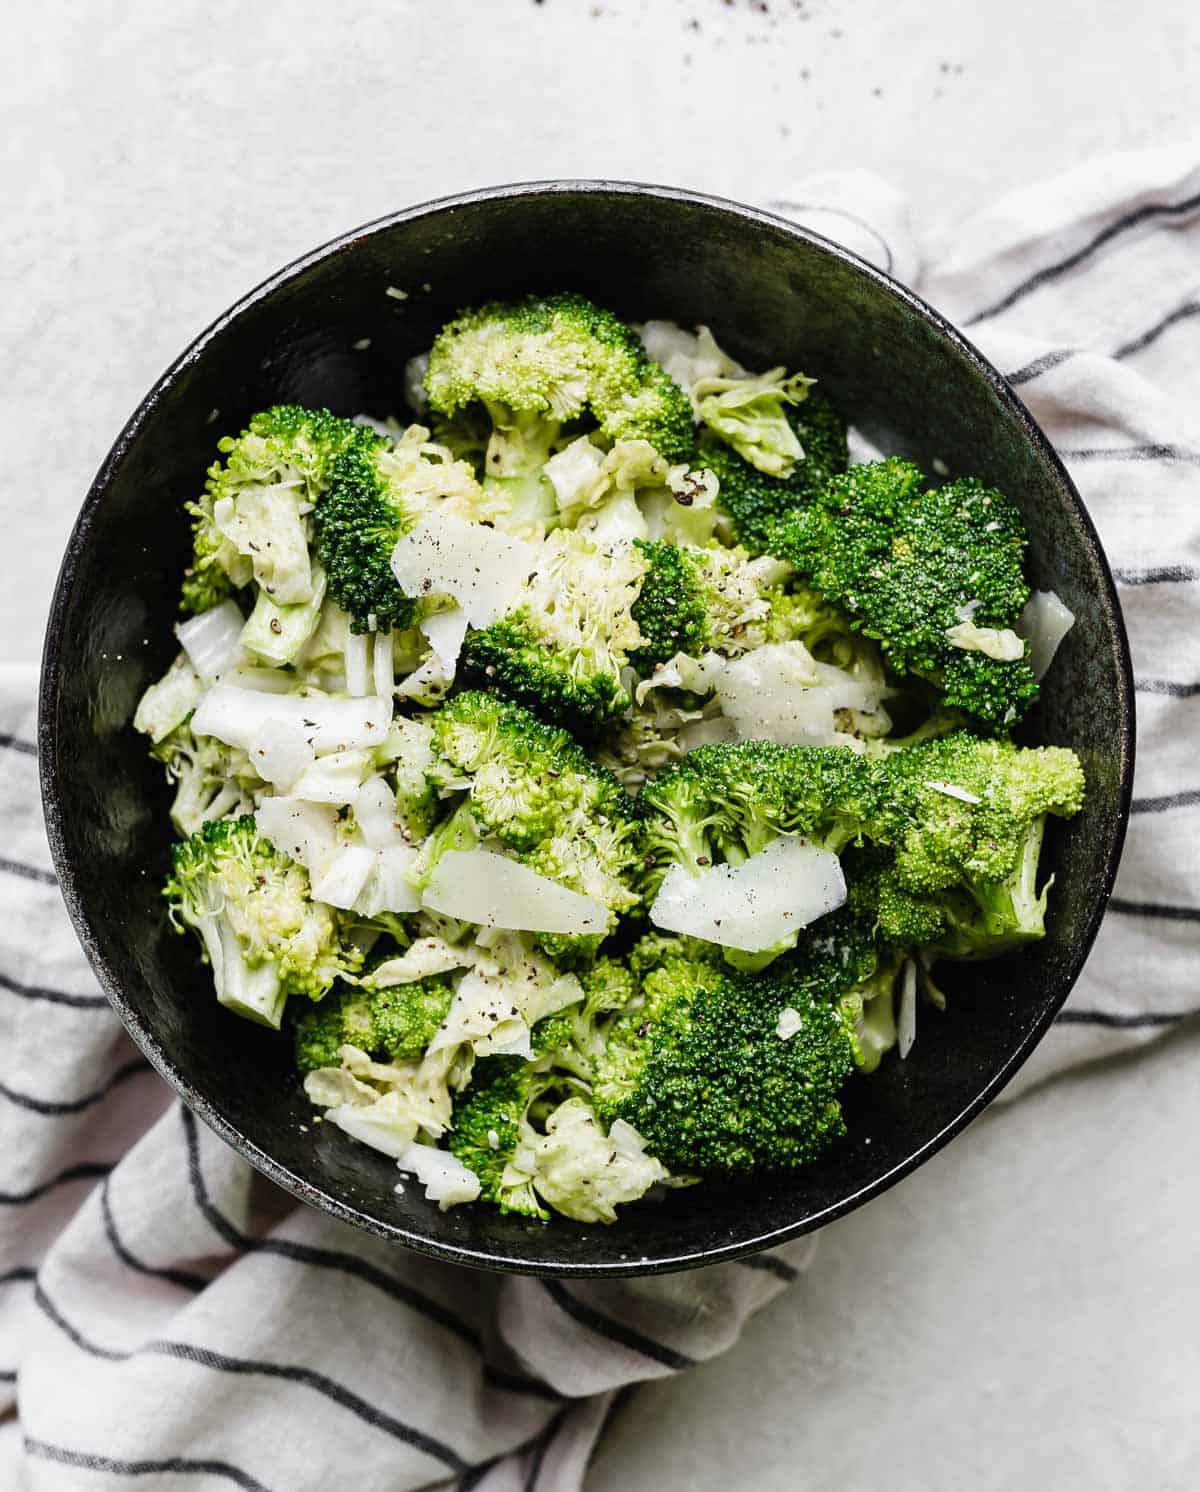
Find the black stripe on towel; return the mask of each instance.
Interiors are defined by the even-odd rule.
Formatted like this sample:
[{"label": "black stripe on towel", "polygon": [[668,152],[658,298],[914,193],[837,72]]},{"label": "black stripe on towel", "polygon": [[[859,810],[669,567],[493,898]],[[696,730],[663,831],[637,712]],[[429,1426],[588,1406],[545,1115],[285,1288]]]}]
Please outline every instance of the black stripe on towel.
[{"label": "black stripe on towel", "polygon": [[220,1478],[248,1492],[271,1492],[270,1488],[243,1470],[223,1460],[174,1457],[166,1459],[127,1460],[78,1450],[27,1437],[24,1442],[25,1452],[31,1456],[79,1469],[132,1477],[171,1475],[195,1475]]},{"label": "black stripe on towel", "polygon": [[112,1210],[109,1181],[107,1177],[100,1189],[100,1199],[105,1233],[115,1254],[128,1267],[138,1273],[161,1279],[194,1293],[203,1290],[209,1282],[206,1278],[192,1272],[167,1266],[153,1266],[146,1263],[131,1252],[120,1237]]},{"label": "black stripe on towel", "polygon": [[1141,569],[1123,568],[1114,568],[1113,573],[1114,577],[1121,585],[1132,586],[1166,583],[1181,583],[1190,582],[1200,579],[1200,568],[1188,566],[1160,566]]},{"label": "black stripe on towel", "polygon": [[0,1205],[21,1206],[31,1203],[61,1186],[81,1180],[94,1180],[107,1176],[112,1169],[114,1163],[100,1162],[84,1162],[65,1169],[54,1176],[22,1192],[0,1192]]},{"label": "black stripe on towel", "polygon": [[1164,1027],[1176,1024],[1200,1014],[1200,1007],[1180,1012],[1111,1012],[1083,1009],[1062,1011],[1056,1019],[1056,1024],[1072,1024],[1095,1025],[1117,1029],[1135,1029],[1141,1027]]},{"label": "black stripe on towel", "polygon": [[[189,1180],[198,1209],[220,1237],[236,1248],[285,1258],[314,1267],[335,1270],[358,1279],[382,1291],[393,1300],[416,1311],[431,1322],[450,1331],[481,1354],[485,1347],[477,1330],[449,1308],[355,1255],[273,1238],[261,1239],[244,1233],[219,1211],[208,1195],[200,1165],[198,1137],[195,1116],[182,1104],[180,1111],[186,1140]],[[545,1384],[483,1364],[483,1372],[488,1381],[503,1391],[526,1394],[556,1402],[562,1397]]]},{"label": "black stripe on towel", "polygon": [[1141,678],[1134,681],[1136,692],[1164,695],[1176,698],[1190,698],[1200,694],[1200,682],[1185,683],[1171,680],[1155,678]]},{"label": "black stripe on towel", "polygon": [[540,1283],[548,1295],[561,1310],[579,1324],[614,1343],[674,1370],[680,1371],[695,1366],[695,1359],[648,1337],[628,1326],[590,1307],[569,1293],[560,1280],[541,1279]]},{"label": "black stripe on towel", "polygon": [[16,1266],[0,1275],[0,1286],[9,1283],[30,1282],[36,1279],[36,1270],[31,1266]]},{"label": "black stripe on towel", "polygon": [[26,985],[0,972],[0,989],[29,1000],[40,1001],[76,1008],[92,1009],[109,1007],[109,1002],[103,994],[76,994],[40,986]]},{"label": "black stripe on towel", "polygon": [[522,1492],[536,1492],[542,1469],[549,1449],[565,1421],[568,1410],[564,1407],[551,1420],[535,1441],[523,1486]]},{"label": "black stripe on towel", "polygon": [[101,1088],[79,1099],[58,1101],[42,1099],[15,1091],[0,1082],[0,1095],[17,1105],[30,1111],[45,1115],[57,1116],[81,1112],[101,1101],[113,1090],[126,1081],[142,1072],[152,1072],[152,1068],[144,1058],[138,1057],[131,1060],[118,1069]]},{"label": "black stripe on towel", "polygon": [[1023,385],[1034,380],[1045,373],[1073,358],[1076,354],[1075,349],[1056,349],[1037,358],[1020,368],[1006,375],[1008,382],[1015,386]]},{"label": "black stripe on towel", "polygon": [[1185,216],[1200,206],[1200,194],[1176,203],[1149,203],[1124,215],[1108,225],[1077,251],[1027,277],[998,301],[972,316],[964,325],[972,325],[1002,313],[1030,293],[1076,268],[1085,262],[1102,247],[1121,235],[1155,218],[1175,218]]},{"label": "black stripe on towel", "polygon": [[39,1283],[35,1287],[35,1300],[42,1312],[81,1350],[90,1356],[109,1361],[128,1361],[138,1356],[157,1355],[215,1371],[238,1375],[264,1377],[298,1384],[337,1404],[366,1423],[438,1461],[457,1475],[467,1471],[471,1465],[450,1447],[430,1435],[395,1418],[336,1381],[305,1367],[234,1357],[187,1343],[164,1340],[151,1341],[132,1351],[120,1351],[103,1347],[91,1341],[66,1319]]},{"label": "black stripe on towel", "polygon": [[0,857],[0,872],[6,873],[42,884],[57,886],[58,882],[56,876],[51,872],[19,862]]},{"label": "black stripe on towel", "polygon": [[1145,332],[1123,344],[1111,354],[1114,359],[1122,359],[1143,350],[1174,325],[1200,314],[1200,303],[1191,300],[1162,318]]},{"label": "black stripe on towel", "polygon": [[1148,443],[1142,445],[1119,447],[1101,447],[1070,449],[1058,448],[1058,454],[1064,461],[1103,461],[1127,463],[1155,462],[1200,464],[1200,452],[1168,443]]},{"label": "black stripe on towel", "polygon": [[1113,897],[1109,900],[1108,907],[1110,911],[1125,915],[1180,921],[1200,921],[1200,908],[1185,907],[1174,905],[1146,902],[1136,902]]},{"label": "black stripe on towel", "polygon": [[8,733],[0,733],[0,749],[6,749],[21,754],[36,757],[38,753],[37,747],[34,743],[24,740]]},{"label": "black stripe on towel", "polygon": [[1132,800],[1131,813],[1155,813],[1183,807],[1192,806],[1200,803],[1200,789],[1190,789],[1178,793]]},{"label": "black stripe on towel", "polygon": [[744,1257],[735,1261],[743,1267],[771,1273],[787,1283],[794,1282],[799,1276],[799,1271],[784,1260],[773,1254],[766,1253]]}]

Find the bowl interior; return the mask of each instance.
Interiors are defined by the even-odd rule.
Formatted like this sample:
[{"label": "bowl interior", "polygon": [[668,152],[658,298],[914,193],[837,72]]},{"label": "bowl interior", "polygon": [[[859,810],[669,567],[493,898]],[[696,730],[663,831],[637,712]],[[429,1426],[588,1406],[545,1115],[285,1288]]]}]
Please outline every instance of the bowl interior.
[{"label": "bowl interior", "polygon": [[[1119,853],[1133,748],[1127,650],[1108,571],[1079,499],[1020,404],[980,358],[914,299],[842,251],[764,215],[677,193],[598,185],[503,190],[414,210],[343,240],[280,275],[216,324],[161,381],[123,434],[89,495],[65,561],[50,622],[43,685],[41,743],[49,828],[68,906],[99,976],[138,1040],[196,1111],[270,1175],[305,1199],[383,1235],[475,1265],[560,1274],[645,1272],[703,1262],[814,1228],[871,1195],[919,1162],[967,1120],[1024,1058],[1065,997],[1094,934]],[[852,421],[887,449],[978,476],[1015,496],[1030,526],[1032,581],[1062,595],[1077,617],[1026,732],[1030,740],[1071,744],[1083,757],[1091,793],[1086,813],[1049,835],[1046,869],[1057,875],[1047,938],[1017,960],[943,970],[953,995],[946,1014],[923,1013],[913,1055],[852,1086],[848,1139],[805,1170],[745,1187],[708,1185],[630,1209],[616,1229],[535,1223],[471,1207],[442,1214],[412,1185],[398,1196],[394,1164],[328,1126],[313,1125],[284,1041],[225,1014],[216,1004],[192,943],[169,934],[159,894],[169,855],[168,791],[129,724],[139,693],[171,660],[178,581],[188,548],[183,501],[199,492],[219,434],[237,430],[256,408],[282,400],[382,415],[401,408],[404,363],[456,307],[491,293],[573,286],[628,315],[711,324],[720,342],[751,367],[784,363],[815,375]]]}]

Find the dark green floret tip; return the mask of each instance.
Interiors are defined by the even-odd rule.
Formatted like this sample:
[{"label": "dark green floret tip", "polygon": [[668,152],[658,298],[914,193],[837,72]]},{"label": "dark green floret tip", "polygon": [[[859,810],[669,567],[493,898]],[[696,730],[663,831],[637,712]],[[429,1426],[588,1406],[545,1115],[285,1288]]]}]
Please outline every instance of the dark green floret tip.
[{"label": "dark green floret tip", "polygon": [[847,612],[852,625],[878,641],[893,670],[926,678],[942,691],[944,707],[965,711],[991,727],[1004,727],[1020,719],[1039,690],[1026,655],[1006,662],[950,640],[949,632],[967,621],[977,628],[1012,630],[1029,595],[1023,567],[1027,539],[1019,511],[1009,498],[969,477],[930,489],[918,467],[898,458],[857,466],[832,480],[807,509],[778,526],[771,544],[816,590]]},{"label": "dark green floret tip", "polygon": [[403,630],[415,624],[418,604],[404,594],[389,563],[397,541],[413,526],[413,516],[394,501],[379,473],[376,457],[390,442],[364,428],[333,463],[329,488],[315,510],[316,547],[327,578],[329,593],[351,619],[352,630],[362,633],[373,626],[379,631]]},{"label": "dark green floret tip", "polygon": [[346,1044],[365,1052],[376,1061],[388,1063],[417,1060],[433,1039],[448,1010],[454,992],[447,978],[436,977],[378,990],[348,986],[338,987],[305,1013],[296,1023],[295,1042],[297,1064],[302,1072],[340,1065],[340,1048]]},{"label": "dark green floret tip", "polygon": [[520,610],[467,637],[460,663],[465,682],[490,687],[548,720],[574,728],[579,734],[589,734],[625,711],[631,702],[616,676],[606,673],[591,673],[576,665],[578,661],[549,647]]},{"label": "dark green floret tip", "polygon": [[647,675],[680,652],[696,657],[708,643],[710,632],[709,619],[700,584],[701,560],[697,553],[666,542],[637,540],[636,545],[648,562],[638,599],[631,610],[644,640],[643,646],[630,655],[630,662],[640,674]]},{"label": "dark green floret tip", "polygon": [[719,480],[718,504],[729,516],[736,539],[752,556],[772,550],[776,525],[815,499],[834,477],[848,470],[847,425],[833,404],[818,391],[812,391],[800,405],[787,409],[786,418],[802,444],[804,455],[788,478],[775,478],[756,469],[728,445],[716,438],[706,438],[694,463],[712,470]]},{"label": "dark green floret tip", "polygon": [[[606,1126],[623,1118],[645,1138],[648,1150],[677,1174],[733,1174],[788,1168],[812,1161],[846,1132],[838,1094],[857,1061],[852,1021],[835,1000],[846,989],[842,978],[830,981],[790,963],[761,974],[739,974],[710,957],[697,957],[687,940],[654,939],[651,955],[638,959],[644,1003],[619,1016],[597,1065],[593,1092],[597,1114]],[[777,1032],[783,1011],[794,1010],[800,1027],[785,1040]]]}]

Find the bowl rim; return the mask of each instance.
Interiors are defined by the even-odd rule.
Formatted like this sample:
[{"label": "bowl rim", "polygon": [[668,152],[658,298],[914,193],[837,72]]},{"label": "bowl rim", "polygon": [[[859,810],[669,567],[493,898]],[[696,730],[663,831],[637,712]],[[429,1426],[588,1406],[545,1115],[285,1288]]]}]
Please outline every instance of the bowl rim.
[{"label": "bowl rim", "polygon": [[[340,1221],[443,1261],[495,1272],[566,1278],[637,1277],[732,1261],[784,1243],[825,1226],[885,1192],[928,1160],[984,1111],[1030,1056],[1067,1000],[1094,942],[1112,891],[1126,833],[1132,789],[1136,733],[1133,674],[1127,632],[1112,572],[1094,523],[1060,457],[1010,382],[951,322],[908,287],[843,245],[778,213],[720,196],[677,187],[602,178],[566,178],[510,183],[443,196],[388,213],[337,236],[283,265],[219,314],[158,377],[121,430],[92,481],[71,532],[55,584],[43,648],[38,705],[39,775],[47,836],[62,895],[77,936],[104,993],[140,1050],[186,1105],[241,1156],[285,1191]],[[77,563],[93,519],[123,462],[164,395],[219,335],[245,312],[317,264],[354,249],[362,240],[400,224],[506,199],[573,195],[646,197],[713,210],[747,226],[779,231],[843,262],[926,321],[970,363],[1017,422],[1026,440],[1055,476],[1101,579],[1100,605],[1112,619],[1118,667],[1117,705],[1120,718],[1119,798],[1117,819],[1083,932],[1072,951],[1060,993],[981,1090],[936,1133],[896,1165],[867,1184],[801,1220],[729,1243],[647,1259],[635,1258],[609,1263],[550,1261],[431,1238],[411,1228],[385,1224],[300,1177],[248,1139],[190,1084],[146,1027],[102,953],[66,846],[60,800],[64,765],[59,761],[54,730],[63,664],[61,644]]]}]

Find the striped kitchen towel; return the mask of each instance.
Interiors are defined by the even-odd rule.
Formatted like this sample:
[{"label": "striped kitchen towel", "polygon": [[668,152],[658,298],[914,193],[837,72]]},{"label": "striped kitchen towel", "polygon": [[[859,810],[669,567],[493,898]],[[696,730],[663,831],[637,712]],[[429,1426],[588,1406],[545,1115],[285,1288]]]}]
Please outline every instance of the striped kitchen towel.
[{"label": "striped kitchen towel", "polygon": [[[42,832],[36,777],[33,668],[0,670],[0,809],[6,829],[0,874],[7,915],[0,926],[0,1486],[45,1489],[192,1487],[307,1492],[352,1479],[357,1492],[444,1486],[499,1492],[575,1492],[596,1442],[635,1383],[684,1369],[729,1347],[745,1322],[809,1262],[808,1241],[742,1263],[648,1281],[586,1283],[490,1278],[400,1252],[296,1204],[270,1186],[182,1109],[133,1048],[97,990],[62,910]],[[916,243],[898,197],[866,174],[811,179],[775,205],[910,281],[953,317],[1014,380],[1068,461],[1116,566],[1131,632],[1142,722],[1134,815],[1115,897],[1093,957],[1062,1016],[1019,1078],[1021,1086],[1171,1029],[1197,1008],[1193,969],[1200,949],[1200,771],[1192,745],[1200,703],[1200,196],[1200,155],[1180,152],[1121,158],[1013,196],[964,224]]]}]

